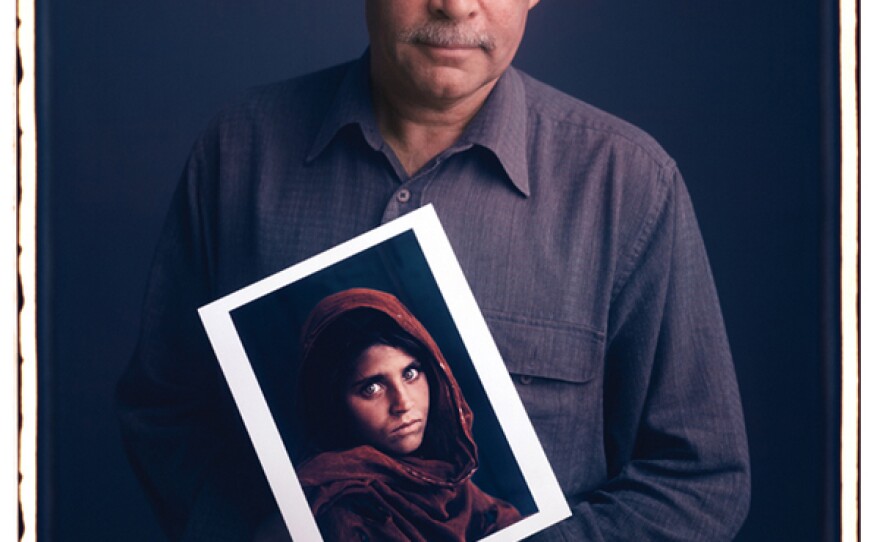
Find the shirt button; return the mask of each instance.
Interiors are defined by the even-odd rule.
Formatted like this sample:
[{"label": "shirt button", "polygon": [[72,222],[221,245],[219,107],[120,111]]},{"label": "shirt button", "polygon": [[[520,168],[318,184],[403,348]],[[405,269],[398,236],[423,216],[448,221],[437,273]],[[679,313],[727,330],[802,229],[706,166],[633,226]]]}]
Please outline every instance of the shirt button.
[{"label": "shirt button", "polygon": [[396,196],[397,200],[401,203],[406,203],[411,199],[411,194],[409,190],[405,188],[403,188],[398,191]]},{"label": "shirt button", "polygon": [[520,375],[519,378],[520,383],[524,385],[528,385],[532,383],[533,379],[532,376],[528,375]]}]

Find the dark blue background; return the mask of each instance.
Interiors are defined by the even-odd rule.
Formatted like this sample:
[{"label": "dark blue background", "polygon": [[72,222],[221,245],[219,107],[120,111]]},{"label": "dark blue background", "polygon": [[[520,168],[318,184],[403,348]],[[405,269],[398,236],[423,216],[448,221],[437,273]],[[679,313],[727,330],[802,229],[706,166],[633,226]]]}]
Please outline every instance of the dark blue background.
[{"label": "dark blue background", "polygon": [[[546,0],[535,8],[516,64],[533,75],[647,129],[677,159],[693,197],[715,273],[741,386],[753,463],[753,508],[738,540],[820,540],[836,538],[837,469],[836,230],[835,3],[828,0]],[[157,540],[161,535],[122,453],[112,407],[112,390],[135,343],[146,274],[163,215],[190,146],[214,112],[250,86],[303,73],[359,55],[367,43],[359,1],[210,0],[79,0],[38,2],[39,288],[40,419],[39,424],[39,540]]]}]

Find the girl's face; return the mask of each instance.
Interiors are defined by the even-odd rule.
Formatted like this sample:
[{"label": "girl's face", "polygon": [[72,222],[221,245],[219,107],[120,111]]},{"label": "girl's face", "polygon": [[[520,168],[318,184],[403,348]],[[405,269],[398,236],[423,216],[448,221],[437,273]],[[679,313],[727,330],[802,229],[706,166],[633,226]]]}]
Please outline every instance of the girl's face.
[{"label": "girl's face", "polygon": [[345,401],[354,420],[355,428],[367,443],[388,454],[399,456],[412,453],[421,445],[427,424],[430,401],[429,384],[419,362],[401,349],[381,344],[369,347],[359,356],[345,393]]}]

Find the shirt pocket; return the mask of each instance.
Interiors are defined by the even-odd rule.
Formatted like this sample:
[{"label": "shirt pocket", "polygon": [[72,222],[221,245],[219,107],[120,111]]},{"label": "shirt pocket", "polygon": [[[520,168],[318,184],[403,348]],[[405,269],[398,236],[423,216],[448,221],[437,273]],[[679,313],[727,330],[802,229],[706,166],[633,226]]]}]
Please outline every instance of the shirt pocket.
[{"label": "shirt pocket", "polygon": [[585,326],[555,321],[506,316],[489,313],[485,317],[509,372],[525,383],[536,378],[579,384],[589,382],[601,374],[604,351],[604,334]]},{"label": "shirt pocket", "polygon": [[503,316],[491,313],[486,315],[487,322],[526,410],[565,494],[576,494],[604,476],[602,400],[604,365],[604,334],[590,328],[549,321]]}]

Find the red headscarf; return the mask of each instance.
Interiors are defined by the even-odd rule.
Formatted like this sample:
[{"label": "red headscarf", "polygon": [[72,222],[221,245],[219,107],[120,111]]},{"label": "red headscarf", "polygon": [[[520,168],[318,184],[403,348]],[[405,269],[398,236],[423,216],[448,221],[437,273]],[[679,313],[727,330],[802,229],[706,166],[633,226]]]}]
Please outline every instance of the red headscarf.
[{"label": "red headscarf", "polygon": [[373,540],[427,541],[431,542],[477,540],[519,520],[521,516],[512,506],[481,491],[470,479],[477,468],[477,449],[472,434],[472,414],[446,361],[429,333],[395,296],[371,289],[351,289],[327,297],[315,307],[304,325],[302,339],[303,349],[300,389],[305,389],[335,362],[317,354],[315,346],[323,334],[343,315],[357,309],[370,309],[390,318],[399,328],[423,346],[432,359],[420,360],[432,386],[431,413],[423,447],[431,448],[403,457],[392,457],[366,444],[343,450],[324,450],[297,467],[297,472],[326,541]]}]

